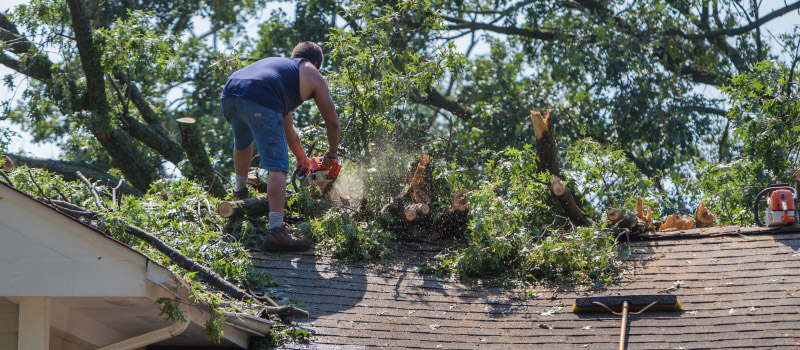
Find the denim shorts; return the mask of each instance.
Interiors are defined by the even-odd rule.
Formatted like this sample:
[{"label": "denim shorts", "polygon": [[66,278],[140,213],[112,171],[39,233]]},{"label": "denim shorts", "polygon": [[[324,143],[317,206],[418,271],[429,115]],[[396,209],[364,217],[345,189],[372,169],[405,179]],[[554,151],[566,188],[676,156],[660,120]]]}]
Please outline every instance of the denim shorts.
[{"label": "denim shorts", "polygon": [[278,111],[263,106],[250,100],[239,97],[229,97],[222,99],[223,115],[232,126],[234,137],[234,146],[236,150],[241,150],[249,146],[254,140],[260,156],[260,168],[270,171],[278,171],[289,172],[289,166],[288,149],[283,121],[283,115]]}]

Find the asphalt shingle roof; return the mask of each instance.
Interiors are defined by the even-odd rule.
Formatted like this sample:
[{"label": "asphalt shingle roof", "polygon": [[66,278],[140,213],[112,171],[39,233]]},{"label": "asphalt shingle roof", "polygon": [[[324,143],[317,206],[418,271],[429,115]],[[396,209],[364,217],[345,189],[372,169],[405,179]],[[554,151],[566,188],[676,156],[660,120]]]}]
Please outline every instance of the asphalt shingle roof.
[{"label": "asphalt shingle roof", "polygon": [[406,250],[396,263],[386,266],[343,265],[323,254],[269,255],[259,257],[259,265],[274,276],[280,285],[277,290],[310,312],[312,319],[296,321],[316,334],[308,344],[289,343],[286,348],[355,349],[367,347],[469,349],[548,348],[606,349],[618,347],[620,322],[618,317],[606,313],[576,314],[570,310],[575,298],[586,296],[669,293],[677,296],[684,306],[681,311],[650,311],[630,318],[627,349],[654,348],[660,349],[693,348],[800,348],[800,231],[759,228],[718,227],[667,234],[653,234],[631,243],[630,256],[626,262],[630,268],[620,283],[605,290],[589,290],[585,287],[552,289],[537,288],[537,298],[525,298],[524,293],[485,289],[417,272],[423,252]]}]

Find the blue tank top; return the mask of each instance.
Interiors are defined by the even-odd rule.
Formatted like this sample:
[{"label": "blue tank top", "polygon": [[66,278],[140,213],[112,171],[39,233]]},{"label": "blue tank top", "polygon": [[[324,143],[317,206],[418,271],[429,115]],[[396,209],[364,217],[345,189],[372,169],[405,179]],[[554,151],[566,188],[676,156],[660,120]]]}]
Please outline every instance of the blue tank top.
[{"label": "blue tank top", "polygon": [[222,93],[222,99],[235,96],[248,99],[268,108],[281,111],[284,116],[299,106],[303,101],[300,96],[299,85],[299,64],[306,59],[293,58],[269,57],[258,61],[233,73],[228,79]]}]

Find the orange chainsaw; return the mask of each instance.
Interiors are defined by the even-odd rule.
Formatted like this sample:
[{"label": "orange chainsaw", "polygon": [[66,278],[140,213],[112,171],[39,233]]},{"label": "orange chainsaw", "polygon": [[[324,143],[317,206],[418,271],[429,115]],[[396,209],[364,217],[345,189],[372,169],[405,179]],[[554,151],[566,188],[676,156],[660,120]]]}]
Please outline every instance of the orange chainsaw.
[{"label": "orange chainsaw", "polygon": [[[767,226],[798,225],[798,200],[797,191],[788,184],[773,184],[760,192],[756,197],[753,209],[755,221],[758,226]],[[765,219],[766,223],[762,222],[758,212],[759,202],[761,198],[767,195]]]},{"label": "orange chainsaw", "polygon": [[327,167],[323,161],[324,157],[314,157],[309,160],[311,164],[310,169],[302,167],[296,168],[292,174],[291,181],[295,191],[299,192],[299,186],[308,187],[314,185],[320,189],[323,194],[327,192],[337,178],[342,167],[338,163],[337,159],[331,159],[331,164]]}]

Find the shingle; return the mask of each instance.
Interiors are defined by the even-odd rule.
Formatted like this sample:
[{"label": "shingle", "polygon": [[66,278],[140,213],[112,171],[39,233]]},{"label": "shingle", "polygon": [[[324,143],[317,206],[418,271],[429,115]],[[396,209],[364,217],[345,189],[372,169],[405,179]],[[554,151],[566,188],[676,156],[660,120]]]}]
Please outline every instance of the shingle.
[{"label": "shingle", "polygon": [[532,348],[615,348],[618,340],[620,320],[611,314],[573,314],[570,307],[577,296],[669,293],[677,296],[684,306],[680,312],[651,312],[631,317],[628,336],[629,348],[800,348],[800,251],[800,235],[796,229],[740,228],[735,226],[704,229],[634,238],[626,262],[633,270],[618,283],[602,291],[591,291],[584,287],[552,289],[536,288],[539,298],[525,299],[520,293],[482,289],[450,279],[418,274],[417,269],[423,263],[418,259],[399,260],[388,266],[369,266],[341,264],[322,254],[270,255],[261,257],[258,264],[282,285],[277,289],[285,297],[296,301],[313,315],[310,320],[298,320],[299,324],[316,332],[310,344],[287,344],[287,348],[335,349],[373,347],[403,348],[483,349]]}]

